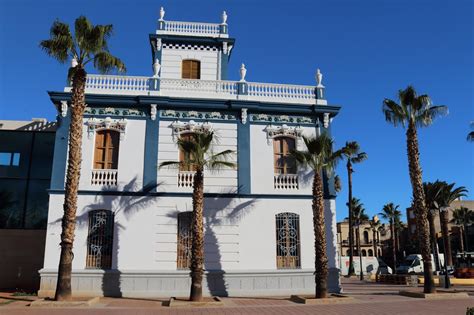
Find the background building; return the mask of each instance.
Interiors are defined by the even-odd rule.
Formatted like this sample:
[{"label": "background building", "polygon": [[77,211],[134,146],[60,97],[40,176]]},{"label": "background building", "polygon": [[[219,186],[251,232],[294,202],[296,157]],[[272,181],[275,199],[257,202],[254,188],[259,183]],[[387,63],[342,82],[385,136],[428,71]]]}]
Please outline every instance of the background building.
[{"label": "background building", "polygon": [[0,289],[10,289],[37,290],[39,286],[39,278],[38,271],[43,265],[44,250],[48,210],[48,191],[50,183],[53,155],[56,123],[47,122],[43,119],[35,119],[31,121],[10,121],[0,120],[0,260]]}]

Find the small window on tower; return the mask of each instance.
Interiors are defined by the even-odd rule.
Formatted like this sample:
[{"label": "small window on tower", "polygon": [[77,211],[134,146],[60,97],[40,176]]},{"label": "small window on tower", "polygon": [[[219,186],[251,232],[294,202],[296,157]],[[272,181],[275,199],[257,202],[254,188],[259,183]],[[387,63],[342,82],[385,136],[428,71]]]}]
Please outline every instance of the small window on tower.
[{"label": "small window on tower", "polygon": [[200,61],[194,60],[183,60],[182,63],[182,79],[200,79]]}]

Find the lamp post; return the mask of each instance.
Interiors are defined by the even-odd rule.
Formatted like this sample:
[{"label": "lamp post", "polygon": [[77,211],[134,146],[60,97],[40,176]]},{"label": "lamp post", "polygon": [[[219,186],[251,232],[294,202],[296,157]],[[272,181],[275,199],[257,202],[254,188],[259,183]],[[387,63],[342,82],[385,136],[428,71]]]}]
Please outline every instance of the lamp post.
[{"label": "lamp post", "polygon": [[[450,255],[450,253],[447,253],[446,250],[446,237],[443,233],[443,244],[444,260],[444,265],[445,277],[444,286],[446,289],[450,288],[450,280],[448,272],[447,259],[447,255]],[[447,211],[449,209],[446,207],[441,207],[439,208],[440,214],[440,223],[442,227],[441,216],[441,212]]]}]

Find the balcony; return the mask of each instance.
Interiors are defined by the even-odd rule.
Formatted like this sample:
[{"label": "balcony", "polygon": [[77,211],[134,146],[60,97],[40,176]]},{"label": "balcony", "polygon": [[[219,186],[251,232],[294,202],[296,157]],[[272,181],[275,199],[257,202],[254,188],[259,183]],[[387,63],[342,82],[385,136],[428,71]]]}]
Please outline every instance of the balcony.
[{"label": "balcony", "polygon": [[275,189],[284,190],[297,190],[299,186],[298,183],[298,175],[296,174],[277,174],[279,175],[274,175],[274,187]]},{"label": "balcony", "polygon": [[185,188],[192,188],[193,186],[194,174],[196,173],[193,171],[179,171],[178,176],[178,187]]},{"label": "balcony", "polygon": [[209,37],[218,38],[218,37],[225,38],[229,38],[228,34],[224,34],[222,31],[222,24],[214,23],[195,22],[173,21],[164,21],[163,26],[162,24],[161,29],[157,30],[156,34],[171,35],[190,36]]},{"label": "balcony", "polygon": [[[160,96],[174,97],[215,99],[238,100],[246,100],[266,102],[317,105],[328,105],[326,100],[317,98],[317,90],[321,89],[321,95],[323,87],[298,85],[280,84],[239,81],[215,80],[171,79],[152,77],[127,76],[109,75],[102,75],[88,74],[86,81],[86,94],[92,94]],[[64,92],[71,92],[71,87],[65,87]]]},{"label": "balcony", "polygon": [[118,171],[115,169],[93,169],[92,172],[91,181],[91,185],[94,186],[117,186]]}]

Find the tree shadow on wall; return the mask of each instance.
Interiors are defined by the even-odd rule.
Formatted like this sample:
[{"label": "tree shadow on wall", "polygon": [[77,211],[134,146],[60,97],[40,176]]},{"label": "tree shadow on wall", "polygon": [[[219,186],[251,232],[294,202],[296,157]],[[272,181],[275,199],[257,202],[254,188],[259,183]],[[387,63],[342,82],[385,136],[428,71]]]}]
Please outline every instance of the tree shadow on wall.
[{"label": "tree shadow on wall", "polygon": [[[127,223],[137,213],[153,205],[158,201],[157,197],[150,195],[160,184],[146,186],[141,189],[141,185],[137,180],[137,176],[122,187],[104,187],[99,191],[92,203],[84,208],[79,216],[76,216],[77,228],[83,228],[88,229],[88,235],[85,246],[88,247],[89,231],[88,222],[89,224],[89,213],[93,210],[110,210],[114,215],[111,268],[90,268],[93,269],[103,269],[101,288],[104,296],[111,297],[123,297],[121,273],[118,267],[119,263],[119,257],[121,233],[127,229]],[[61,218],[52,223],[54,224],[61,223]],[[134,191],[133,195],[127,194]]]}]

